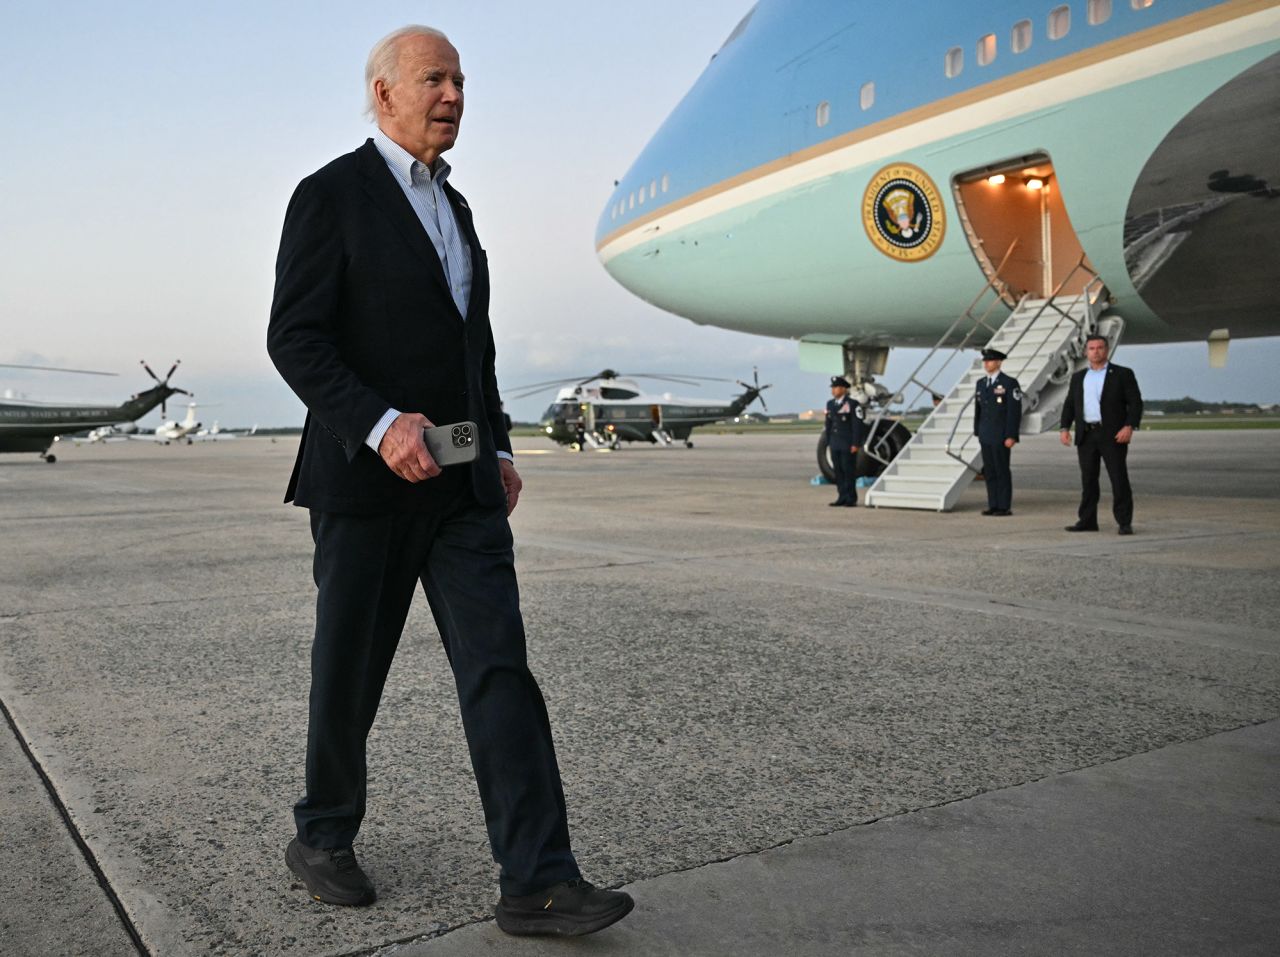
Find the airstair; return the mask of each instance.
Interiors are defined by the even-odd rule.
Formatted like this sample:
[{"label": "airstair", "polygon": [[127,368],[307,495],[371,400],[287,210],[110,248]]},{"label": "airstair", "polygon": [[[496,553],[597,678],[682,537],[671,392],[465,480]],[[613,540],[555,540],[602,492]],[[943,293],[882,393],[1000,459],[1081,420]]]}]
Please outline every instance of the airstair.
[{"label": "airstair", "polygon": [[[991,347],[1007,354],[1002,370],[1018,380],[1023,395],[1021,432],[1029,435],[1057,427],[1070,376],[1083,361],[1085,337],[1099,331],[1115,344],[1123,325],[1120,319],[1109,319],[1099,329],[1099,316],[1106,304],[1103,284],[1082,259],[1049,299],[1023,296],[999,328],[992,326],[991,317],[1002,300],[1007,302],[1007,291],[995,276],[983,292],[994,291],[998,298],[979,314],[975,308],[982,294],[927,356],[895,398],[901,403],[912,384],[918,387],[917,398],[935,397],[935,406],[914,435],[887,465],[866,494],[868,506],[950,511],[980,469],[982,449],[972,433],[976,382],[985,374],[980,358],[971,360],[966,371],[939,403],[933,383],[943,372],[926,377],[926,368],[945,368],[965,351]],[[1080,293],[1064,296],[1060,290],[1079,284],[1084,280]]]}]

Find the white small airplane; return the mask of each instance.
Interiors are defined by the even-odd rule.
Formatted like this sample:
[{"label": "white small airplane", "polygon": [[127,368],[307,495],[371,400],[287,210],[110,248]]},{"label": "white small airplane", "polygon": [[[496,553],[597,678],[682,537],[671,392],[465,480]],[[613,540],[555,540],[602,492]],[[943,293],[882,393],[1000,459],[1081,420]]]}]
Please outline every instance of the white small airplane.
[{"label": "white small airplane", "polygon": [[189,440],[200,441],[214,441],[227,440],[255,435],[258,427],[256,423],[249,430],[223,430],[216,419],[211,428],[207,429],[201,429],[189,437]]},{"label": "white small airplane", "polygon": [[126,422],[102,426],[90,430],[84,439],[73,439],[74,443],[78,445],[83,441],[90,443],[102,443],[116,441],[126,441],[132,435],[136,434],[138,430],[136,423],[132,422]]},{"label": "white small airplane", "polygon": [[138,433],[127,435],[128,439],[150,441],[166,444],[176,441],[184,441],[190,444],[193,440],[194,434],[201,428],[201,424],[195,417],[197,403],[192,402],[187,404],[187,414],[181,422],[170,420],[163,423],[155,429],[153,433]]}]

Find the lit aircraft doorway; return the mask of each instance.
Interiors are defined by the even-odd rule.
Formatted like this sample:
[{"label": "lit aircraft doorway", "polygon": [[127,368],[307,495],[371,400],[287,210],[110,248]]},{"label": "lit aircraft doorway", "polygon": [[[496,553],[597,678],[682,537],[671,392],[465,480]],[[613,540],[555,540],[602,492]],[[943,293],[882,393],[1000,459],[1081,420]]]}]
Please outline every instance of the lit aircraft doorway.
[{"label": "lit aircraft doorway", "polygon": [[[1011,244],[1017,243],[1000,273],[1015,299],[1027,292],[1038,298],[1047,298],[1078,264],[1084,252],[1069,218],[1050,157],[1043,153],[959,174],[953,179],[953,192],[968,241],[985,273],[992,277]],[[1090,277],[1080,272],[1062,293],[1077,294]]]}]

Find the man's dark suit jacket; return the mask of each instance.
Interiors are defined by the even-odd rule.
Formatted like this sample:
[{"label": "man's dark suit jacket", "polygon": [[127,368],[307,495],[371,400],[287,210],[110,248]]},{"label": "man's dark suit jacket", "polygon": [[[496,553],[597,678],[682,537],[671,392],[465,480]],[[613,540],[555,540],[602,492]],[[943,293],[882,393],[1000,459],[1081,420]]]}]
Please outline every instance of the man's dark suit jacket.
[{"label": "man's dark suit jacket", "polygon": [[[279,372],[307,407],[306,424],[285,501],[328,512],[367,513],[432,510],[440,507],[469,479],[478,503],[494,508],[506,503],[495,449],[510,451],[495,374],[495,350],[488,316],[489,280],[486,254],[479,244],[466,200],[446,183],[445,189],[472,257],[471,295],[465,322],[453,301],[439,257],[409,202],[371,139],[362,147],[331,162],[299,184],[286,211],[267,339],[268,351]],[[364,441],[388,407],[404,412],[421,412],[438,426],[469,419],[478,423],[478,457],[472,465],[451,466],[440,476],[413,484],[399,478]]]},{"label": "man's dark suit jacket", "polygon": [[[1125,426],[1138,430],[1141,421],[1143,405],[1136,378],[1132,370],[1126,367],[1108,364],[1100,401],[1102,432],[1110,440]],[[1070,430],[1074,425],[1074,444],[1082,445],[1085,429],[1083,384],[1087,368],[1074,374],[1070,382],[1068,392],[1062,408],[1060,429],[1064,431]]]}]

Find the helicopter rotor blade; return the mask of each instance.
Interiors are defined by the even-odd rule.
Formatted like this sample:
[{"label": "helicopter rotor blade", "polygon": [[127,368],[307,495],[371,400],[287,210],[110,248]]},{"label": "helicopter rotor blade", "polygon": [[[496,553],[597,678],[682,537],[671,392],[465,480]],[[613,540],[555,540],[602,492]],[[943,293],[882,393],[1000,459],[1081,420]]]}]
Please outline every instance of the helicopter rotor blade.
[{"label": "helicopter rotor blade", "polygon": [[525,398],[558,386],[569,384],[573,380],[563,380],[558,382],[542,384],[537,386],[523,387],[519,390],[505,394],[505,399],[516,400]]},{"label": "helicopter rotor blade", "polygon": [[175,360],[164,378],[163,382],[167,383],[176,369],[177,369],[179,365],[181,360]]},{"label": "helicopter rotor blade", "polygon": [[56,367],[48,367],[35,365],[0,363],[0,368],[10,368],[43,371],[71,373],[104,376],[117,376],[117,373]]},{"label": "helicopter rotor blade", "polygon": [[683,377],[669,375],[646,373],[633,373],[628,375],[635,378],[643,378],[677,383],[694,387],[701,387],[701,382],[697,381],[692,377]]},{"label": "helicopter rotor blade", "polygon": [[159,378],[149,366],[145,360],[140,360],[140,363],[144,369],[150,376],[154,380],[158,383],[162,382]]},{"label": "helicopter rotor blade", "polygon": [[559,385],[573,384],[582,381],[589,381],[596,376],[591,376],[585,379],[578,376],[571,376],[562,378],[535,383],[530,383],[514,387],[514,391],[536,390]]}]

